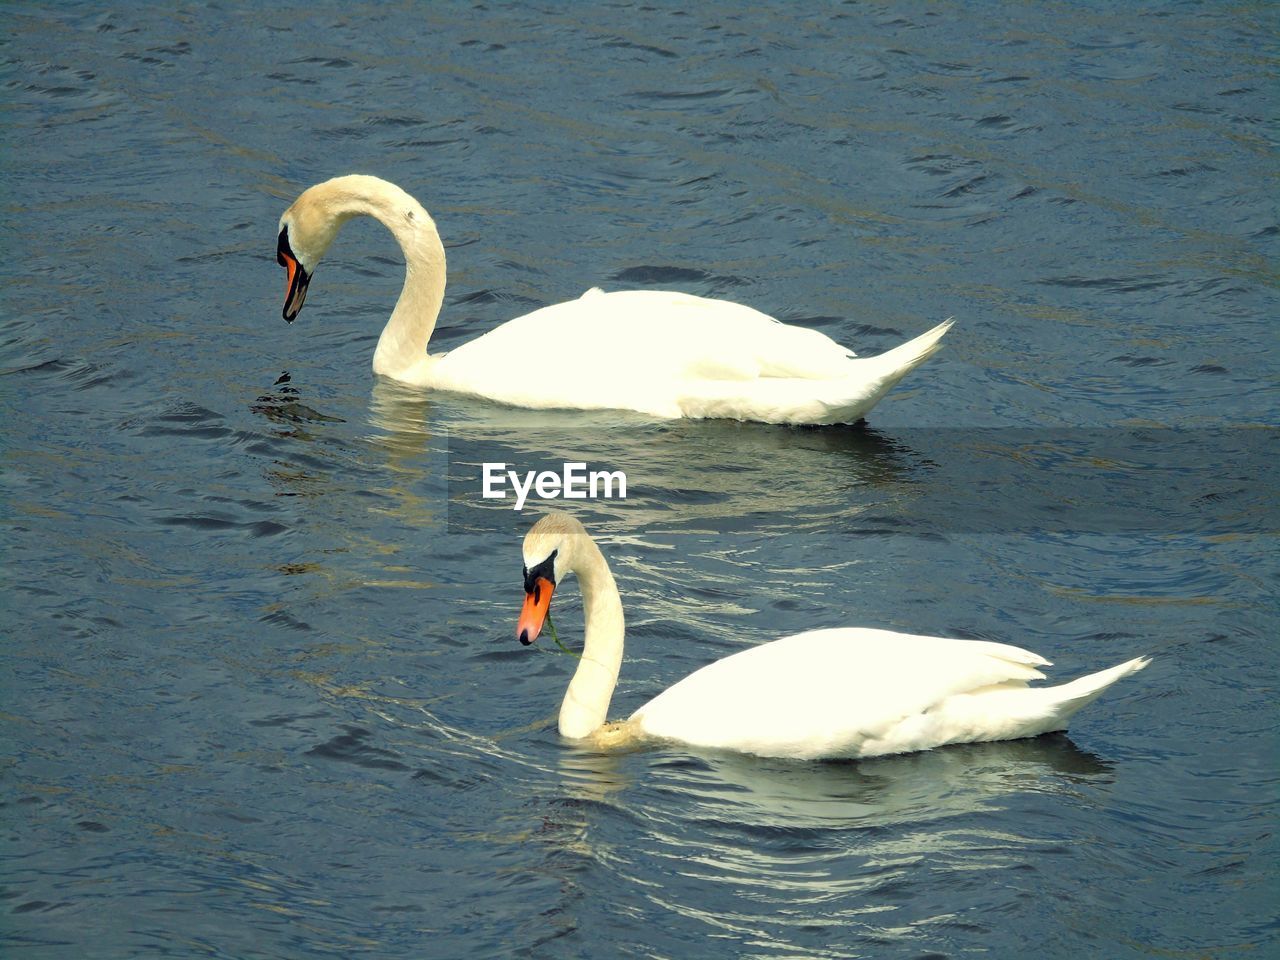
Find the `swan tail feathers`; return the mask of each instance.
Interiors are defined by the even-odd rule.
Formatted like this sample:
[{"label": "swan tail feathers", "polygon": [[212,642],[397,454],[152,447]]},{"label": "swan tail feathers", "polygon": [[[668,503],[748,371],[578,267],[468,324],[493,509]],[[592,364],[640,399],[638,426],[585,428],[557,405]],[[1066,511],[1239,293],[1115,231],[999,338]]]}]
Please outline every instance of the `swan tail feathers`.
[{"label": "swan tail feathers", "polygon": [[1052,694],[1054,698],[1054,721],[1060,725],[1049,729],[1064,729],[1068,720],[1076,713],[1093,702],[1113,684],[1144,669],[1152,660],[1144,655],[1113,667],[1077,679],[1066,684],[1043,690],[1045,694]]},{"label": "swan tail feathers", "polygon": [[867,358],[866,362],[873,363],[883,368],[886,376],[892,385],[921,364],[941,348],[941,339],[955,323],[953,318],[948,319],[910,341],[873,358]]},{"label": "swan tail feathers", "polygon": [[925,333],[887,352],[874,357],[848,359],[850,374],[845,379],[831,381],[822,402],[824,410],[817,417],[807,414],[799,422],[822,423],[853,423],[863,418],[898,382],[940,349],[940,341],[955,321],[948,319]]}]

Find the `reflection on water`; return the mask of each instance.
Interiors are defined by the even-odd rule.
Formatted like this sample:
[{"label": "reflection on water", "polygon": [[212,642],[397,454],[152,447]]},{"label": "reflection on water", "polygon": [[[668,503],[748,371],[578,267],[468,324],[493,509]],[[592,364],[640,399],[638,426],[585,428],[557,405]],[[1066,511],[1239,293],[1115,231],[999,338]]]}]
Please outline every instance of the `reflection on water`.
[{"label": "reflection on water", "polygon": [[[856,517],[869,497],[882,504],[906,493],[905,484],[920,467],[910,449],[884,434],[865,428],[805,429],[721,421],[658,422],[625,412],[540,412],[507,408],[481,400],[444,394],[431,396],[382,380],[375,385],[371,421],[398,444],[431,443],[424,434],[439,430],[438,450],[448,451],[450,528],[457,531],[515,534],[527,521],[515,515],[513,501],[482,500],[481,464],[504,461],[510,470],[559,470],[565,462],[585,462],[589,469],[622,470],[627,476],[627,500],[592,500],[593,529],[620,535],[670,527],[694,531],[704,524],[721,531],[753,529],[760,519],[793,510],[792,523],[830,526],[842,516]],[[526,503],[526,512],[547,506],[535,498]],[[862,503],[851,492],[866,487]]]},{"label": "reflection on water", "polygon": [[[953,533],[1128,533],[1221,535],[1280,531],[1280,510],[1267,485],[1280,457],[1276,428],[1154,429],[985,428],[957,429],[794,428],[714,420],[657,422],[624,412],[542,412],[506,408],[477,399],[445,395],[432,397],[388,381],[375,385],[372,421],[389,436],[404,439],[434,428],[448,457],[450,520],[460,530],[513,533],[514,493],[506,501],[482,499],[481,464],[499,462],[518,472],[559,470],[564,462],[584,462],[589,470],[624,471],[628,485],[626,502],[599,498],[589,505],[600,517],[598,529],[613,532],[704,526],[720,532],[760,530],[760,521],[786,511],[790,529],[824,535],[890,532],[928,537]],[[531,495],[526,511],[547,505]]]},{"label": "reflection on water", "polygon": [[[810,763],[717,752],[685,753],[683,748],[647,748],[644,752],[645,791],[666,797],[671,808],[683,810],[695,801],[699,822],[743,826],[745,831],[867,830],[907,823],[922,823],[988,809],[999,810],[1001,799],[1011,794],[1069,792],[1082,782],[1107,782],[1113,765],[1080,749],[1064,734],[1052,734],[1030,739],[958,745],[912,754],[851,761]],[[631,755],[568,748],[558,763],[562,785],[569,797],[599,803],[631,787],[636,764],[623,759]],[[660,821],[667,816],[657,807],[645,811]]]},{"label": "reflection on water", "polygon": [[385,378],[375,378],[368,410],[368,422],[374,429],[368,437],[370,443],[386,450],[395,468],[400,469],[408,462],[428,452],[431,447],[433,436],[429,419],[432,412],[432,397],[427,391],[417,390]]},{"label": "reflection on water", "polygon": [[[954,746],[917,754],[851,762],[806,763],[676,749],[655,749],[619,755],[567,748],[557,764],[563,797],[553,801],[547,816],[556,829],[547,837],[610,878],[614,896],[624,903],[644,901],[694,922],[705,937],[745,931],[770,951],[799,951],[809,956],[846,956],[854,940],[904,945],[920,937],[922,930],[900,929],[899,915],[914,909],[938,879],[1016,872],[1058,847],[1050,826],[1026,810],[1053,804],[1098,806],[1114,775],[1114,765],[1080,749],[1062,733],[1028,740]],[[665,870],[683,878],[679,887],[661,881]],[[626,846],[618,848],[619,820],[625,824]]]},{"label": "reflection on water", "polygon": [[858,761],[809,764],[769,762],[728,754],[703,759],[705,765],[666,761],[653,766],[655,785],[664,791],[696,797],[705,816],[727,824],[750,824],[752,829],[872,829],[907,823],[921,824],[987,809],[999,810],[1001,799],[1009,794],[1067,789],[1073,781],[1108,774],[1110,765],[1080,750],[1063,734],[1026,740],[962,745],[901,756]]}]

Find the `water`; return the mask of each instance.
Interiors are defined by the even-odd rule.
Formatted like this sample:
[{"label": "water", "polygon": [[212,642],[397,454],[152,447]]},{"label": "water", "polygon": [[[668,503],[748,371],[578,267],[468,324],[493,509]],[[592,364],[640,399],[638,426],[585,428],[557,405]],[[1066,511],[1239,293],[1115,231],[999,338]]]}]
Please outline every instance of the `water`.
[{"label": "water", "polygon": [[[1276,386],[1275,7],[1244,5],[875,6],[315,4],[297,8],[8,4],[5,17],[3,338],[4,863],[1,942],[10,957],[652,957],[1265,956],[1280,948],[1273,882],[1277,871],[1275,462]],[[468,473],[487,458],[548,465],[567,457],[626,469],[633,496],[579,507],[613,563],[629,613],[628,657],[612,711],[619,716],[708,660],[788,632],[847,623],[1017,642],[1054,659],[1063,678],[1149,652],[1156,662],[1078,718],[1069,735],[841,764],[796,764],[661,748],[603,757],[564,745],[553,724],[570,661],[514,642],[524,517],[477,503]],[[351,222],[320,269],[299,323],[282,323],[283,273],[273,261],[276,218],[305,185],[352,170],[382,174],[418,196],[442,226],[451,266],[441,348],[591,286],[666,286],[742,300],[873,354],[954,314],[945,349],[874,412],[868,430],[795,430],[728,423],[654,424],[626,415],[529,414],[373,382],[368,361],[402,273],[394,242],[373,222]],[[571,586],[556,601],[562,636],[579,639],[581,607]]]}]

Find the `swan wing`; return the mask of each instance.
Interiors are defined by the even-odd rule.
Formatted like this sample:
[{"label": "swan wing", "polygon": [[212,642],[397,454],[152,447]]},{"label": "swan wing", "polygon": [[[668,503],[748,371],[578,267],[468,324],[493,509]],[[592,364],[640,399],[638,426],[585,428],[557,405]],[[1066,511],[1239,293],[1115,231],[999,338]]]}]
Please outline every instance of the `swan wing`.
[{"label": "swan wing", "polygon": [[745,305],[669,291],[631,291],[608,293],[593,289],[576,300],[545,307],[512,320],[439,358],[433,367],[433,386],[483,395],[522,406],[585,408],[630,408],[669,417],[687,415],[681,404],[707,383],[728,385],[721,392],[734,397],[762,379],[811,381],[846,377],[853,353],[818,331],[787,325]]},{"label": "swan wing", "polygon": [[[1029,680],[1042,678],[1047,661],[1031,652],[1001,643],[947,639],[860,628],[845,628],[802,633],[734,654],[700,669],[637,710],[633,716],[647,735],[702,746],[737,750],[762,755],[802,758],[867,756],[947,743],[946,730],[915,731],[914,727],[954,696],[992,689],[1023,688]],[[911,737],[945,737],[933,743],[903,742],[909,728]]]}]

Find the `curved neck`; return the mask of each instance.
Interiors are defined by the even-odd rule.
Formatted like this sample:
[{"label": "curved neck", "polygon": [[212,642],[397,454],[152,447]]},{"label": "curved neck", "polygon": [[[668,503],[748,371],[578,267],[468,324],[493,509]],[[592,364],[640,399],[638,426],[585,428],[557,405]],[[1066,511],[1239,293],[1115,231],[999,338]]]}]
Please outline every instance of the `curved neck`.
[{"label": "curved neck", "polygon": [[425,360],[428,342],[436,324],[443,301],[446,279],[445,251],[433,220],[412,196],[390,183],[372,177],[354,176],[336,180],[345,188],[334,204],[335,213],[340,222],[360,214],[371,216],[385,225],[397,240],[405,260],[406,274],[400,297],[381,335],[374,355],[373,368],[375,373],[393,376]]},{"label": "curved neck", "polygon": [[593,541],[583,537],[585,556],[575,566],[582,590],[586,624],[584,647],[581,659],[564,697],[559,716],[559,731],[563,736],[579,739],[590,735],[604,725],[622,661],[625,629],[622,603],[613,577],[603,556]]}]

